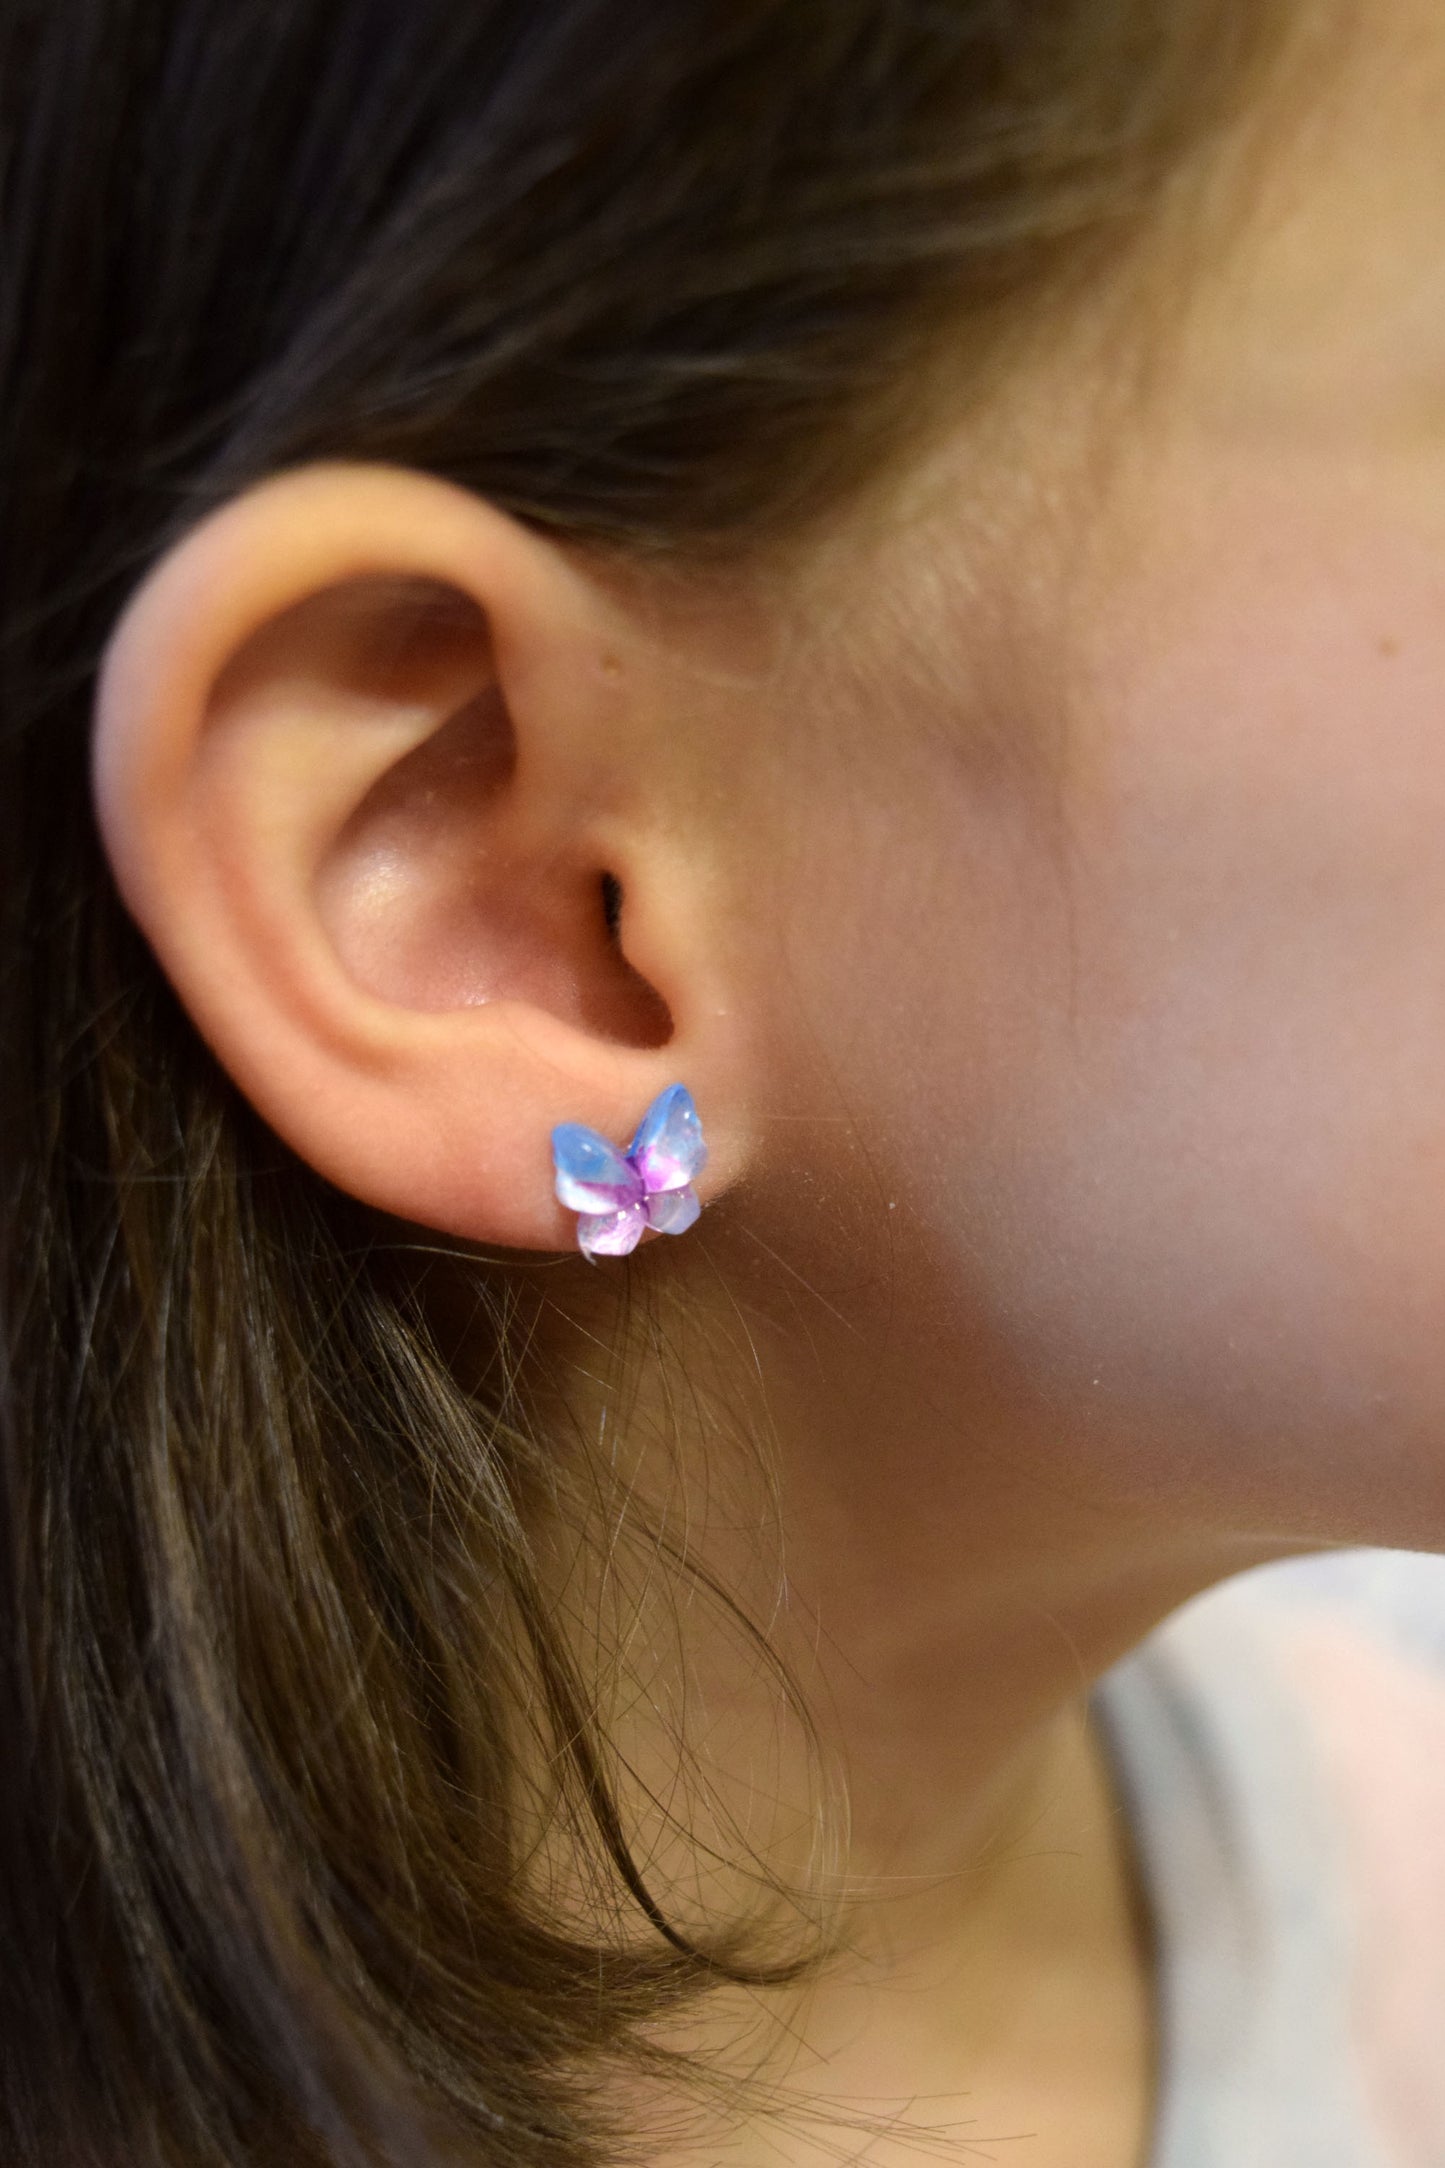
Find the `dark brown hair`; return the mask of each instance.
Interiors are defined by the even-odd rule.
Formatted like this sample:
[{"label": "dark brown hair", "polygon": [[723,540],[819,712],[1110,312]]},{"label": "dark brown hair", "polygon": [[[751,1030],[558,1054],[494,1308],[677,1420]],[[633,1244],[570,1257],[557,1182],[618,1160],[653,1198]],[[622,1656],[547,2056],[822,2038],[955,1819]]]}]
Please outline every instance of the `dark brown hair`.
[{"label": "dark brown hair", "polygon": [[[19,2168],[451,2161],[586,2163],[609,2146],[594,2073],[637,2048],[642,2021],[748,1963],[726,1937],[699,1951],[663,1919],[627,1851],[598,1730],[536,1576],[527,1505],[560,1479],[516,1350],[507,1270],[476,1265],[476,1299],[496,1356],[480,1377],[458,1378],[398,1246],[265,1133],[202,1048],[114,897],[88,810],[86,736],[97,655],[133,582],[196,516],[266,472],[320,455],[402,461],[447,477],[542,528],[636,561],[739,561],[801,531],[899,455],[944,342],[960,407],[993,334],[1129,245],[1159,188],[1239,76],[1247,0],[305,0],[0,0],[0,832],[3,836],[0,1301],[0,2157]],[[609,1932],[547,1916],[523,1873],[522,1731],[618,1900]]]}]

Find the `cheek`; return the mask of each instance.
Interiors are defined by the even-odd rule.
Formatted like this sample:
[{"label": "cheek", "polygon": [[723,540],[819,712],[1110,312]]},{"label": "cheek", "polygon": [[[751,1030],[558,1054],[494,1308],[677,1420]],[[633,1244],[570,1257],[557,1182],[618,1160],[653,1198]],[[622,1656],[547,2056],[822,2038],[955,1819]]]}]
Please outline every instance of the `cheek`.
[{"label": "cheek", "polygon": [[1177,585],[1130,597],[1129,621],[1157,628],[1145,657],[1107,636],[1077,727],[1062,878],[1068,898],[1068,939],[1037,1067],[1023,1078],[985,1177],[1024,1238],[1002,1253],[994,1291],[1033,1373],[1062,1404],[1129,1416],[1133,1435],[1156,1437],[1163,1480],[1272,1516],[1288,1529],[1405,1541],[1445,1540],[1445,632],[1440,553],[1412,550],[1380,532],[1325,564],[1310,526],[1256,516],[1252,552],[1215,537]]},{"label": "cheek", "polygon": [[890,1333],[914,1376],[967,1401],[970,1363],[1006,1379],[1028,1453],[1124,1503],[1165,1500],[1197,1516],[1281,1534],[1428,1544],[1445,1541],[1445,610],[1439,556],[1366,534],[1352,562],[1322,568],[1309,522],[1296,532],[1257,518],[1254,560],[1214,542],[1166,588],[1132,594],[1120,622],[1154,627],[1149,645],[1101,634],[1057,791],[980,787],[940,753],[878,786],[874,815],[854,829],[847,883],[816,882],[805,919],[816,998],[811,1037],[828,1041],[832,1079],[868,1137],[851,1166],[850,1242],[888,1249]]}]

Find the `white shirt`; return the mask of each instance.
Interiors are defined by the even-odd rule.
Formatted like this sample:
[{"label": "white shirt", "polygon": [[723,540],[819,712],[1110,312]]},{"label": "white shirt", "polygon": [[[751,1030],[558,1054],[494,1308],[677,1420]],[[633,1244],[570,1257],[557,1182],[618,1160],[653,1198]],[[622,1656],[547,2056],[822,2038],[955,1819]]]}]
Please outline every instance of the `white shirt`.
[{"label": "white shirt", "polygon": [[1187,1605],[1097,1685],[1094,1704],[1130,1821],[1157,1945],[1161,2079],[1149,2168],[1445,2168],[1445,1558],[1356,1550],[1299,1560],[1245,1574]]}]

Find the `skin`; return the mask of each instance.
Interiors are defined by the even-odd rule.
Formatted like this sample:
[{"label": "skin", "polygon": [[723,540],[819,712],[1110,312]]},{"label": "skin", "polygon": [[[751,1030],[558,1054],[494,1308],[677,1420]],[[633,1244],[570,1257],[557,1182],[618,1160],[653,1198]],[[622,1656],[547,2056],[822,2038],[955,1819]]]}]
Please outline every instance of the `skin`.
[{"label": "skin", "polygon": [[[1146,2157],[1153,2074],[1148,1942],[1119,1811],[1080,1699],[1086,1685],[1189,1594],[1253,1562],[1344,1541],[1445,1549],[1445,728],[1445,247],[1440,238],[1445,21],[1394,0],[1279,119],[1244,222],[1164,233],[1149,276],[1176,304],[1119,417],[1079,387],[1106,380],[1103,317],[1018,374],[988,432],[960,423],[899,483],[889,516],[840,526],[795,580],[640,579],[522,531],[491,508],[401,469],[305,468],[228,506],[157,567],[115,631],[97,702],[97,805],[123,892],[202,1029],[269,1121],[326,1174],[382,1210],[466,1241],[560,1250],[571,1225],[550,1195],[547,1129],[577,1118],[623,1139],[656,1090],[687,1080],[714,1146],[697,1233],[648,1245],[632,1272],[680,1345],[688,1398],[658,1365],[622,1384],[595,1355],[616,1282],[570,1265],[525,1268],[550,1376],[589,1435],[612,1414],[627,1478],[688,1524],[697,1553],[765,1618],[775,1610],[778,1553],[736,1507],[752,1437],[773,1459],[789,1600],[775,1627],[851,1793],[851,1828],[827,1884],[859,1899],[846,1956],[816,1987],[763,1998],[786,2025],[788,2083],[836,2104],[868,2098],[1042,2168],[1123,2168]],[[780,1871],[799,1871],[805,1768],[771,1686],[704,1605],[683,1631],[714,1798]],[[750,2119],[707,2138],[708,2160],[821,2160],[817,2132]],[[418,621],[389,590],[333,592],[364,569],[431,578],[487,614]],[[676,1829],[652,1827],[659,1872],[684,1912],[697,1884]],[[624,1723],[642,1775],[666,1776],[670,1738],[634,1712]],[[601,871],[623,881],[622,956],[598,928]],[[719,1998],[701,2033],[715,2047],[758,2002]]]}]

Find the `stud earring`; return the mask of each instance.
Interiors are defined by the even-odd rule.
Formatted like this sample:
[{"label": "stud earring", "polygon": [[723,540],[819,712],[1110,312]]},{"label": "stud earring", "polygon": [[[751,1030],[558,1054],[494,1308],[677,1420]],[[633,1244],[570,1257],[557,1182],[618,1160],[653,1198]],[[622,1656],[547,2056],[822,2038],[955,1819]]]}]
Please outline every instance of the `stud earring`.
[{"label": "stud earring", "polygon": [[694,1225],[702,1208],[691,1183],[707,1161],[707,1149],[694,1102],[686,1087],[676,1083],[659,1094],[644,1115],[629,1147],[624,1153],[597,1132],[579,1123],[561,1123],[552,1132],[556,1195],[563,1205],[579,1214],[578,1246],[587,1258],[629,1255],[648,1229],[678,1235]]}]

